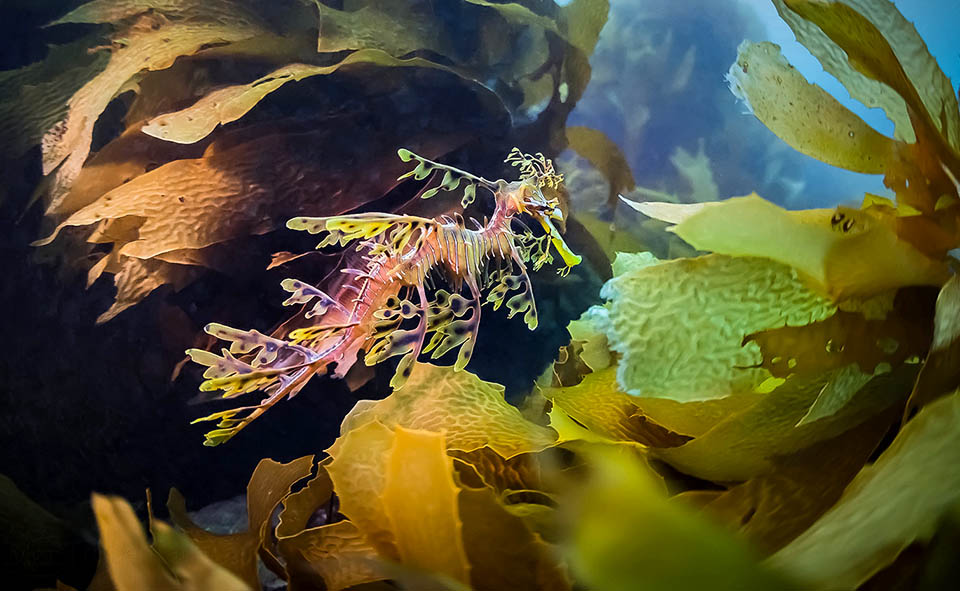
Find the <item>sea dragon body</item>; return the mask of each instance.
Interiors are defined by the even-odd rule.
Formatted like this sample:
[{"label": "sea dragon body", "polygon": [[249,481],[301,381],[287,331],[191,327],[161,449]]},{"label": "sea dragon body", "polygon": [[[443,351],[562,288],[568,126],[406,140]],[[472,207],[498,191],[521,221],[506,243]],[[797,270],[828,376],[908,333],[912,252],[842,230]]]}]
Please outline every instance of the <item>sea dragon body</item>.
[{"label": "sea dragon body", "polygon": [[[565,265],[557,272],[564,274],[581,261],[564,242],[551,220],[563,220],[558,201],[546,195],[559,189],[563,179],[543,155],[529,156],[515,148],[505,161],[520,168],[520,181],[488,180],[418,156],[403,148],[397,153],[405,163],[416,159],[418,167],[399,178],[414,177],[419,181],[433,174],[444,174],[439,186],[422,191],[421,198],[429,198],[441,190],[454,191],[466,180],[462,202],[464,207],[474,200],[477,187],[488,189],[496,202],[492,216],[482,223],[470,218],[471,228],[460,214],[433,219],[408,215],[365,213],[320,218],[300,217],[288,220],[287,227],[325,236],[317,248],[356,243],[360,265],[340,270],[348,275],[333,297],[306,282],[286,278],[280,285],[291,294],[283,305],[305,305],[304,320],[319,319],[308,326],[289,330],[283,326],[272,336],[210,323],[204,331],[231,344],[218,355],[198,348],[186,351],[195,362],[207,366],[201,391],[222,391],[225,399],[260,390],[267,395],[259,404],[221,411],[195,421],[218,421],[218,428],[206,434],[205,445],[219,445],[282,399],[297,394],[312,376],[334,367],[333,376],[343,378],[363,349],[367,366],[401,355],[391,386],[400,389],[420,356],[429,353],[434,360],[459,347],[455,370],[464,369],[472,355],[484,302],[497,309],[506,304],[509,318],[521,313],[531,331],[537,327],[537,312],[526,262],[536,269],[552,261],[550,245],[558,251]],[[545,234],[537,236],[518,219],[523,213],[541,224]]]}]

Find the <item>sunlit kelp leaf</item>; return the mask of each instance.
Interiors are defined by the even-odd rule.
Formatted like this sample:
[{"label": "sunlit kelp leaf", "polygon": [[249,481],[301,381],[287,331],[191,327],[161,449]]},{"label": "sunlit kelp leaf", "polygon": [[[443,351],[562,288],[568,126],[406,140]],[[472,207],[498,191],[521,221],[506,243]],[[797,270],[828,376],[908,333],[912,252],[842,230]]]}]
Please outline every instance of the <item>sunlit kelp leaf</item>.
[{"label": "sunlit kelp leaf", "polygon": [[615,441],[628,441],[656,447],[674,447],[686,443],[691,437],[673,431],[649,419],[637,404],[638,398],[619,392],[616,381],[616,370],[612,367],[587,375],[579,385],[561,388],[543,388],[543,395],[561,410],[594,433],[607,437]]},{"label": "sunlit kelp leaf", "polygon": [[363,49],[349,54],[342,60],[330,66],[319,66],[299,63],[285,65],[250,83],[230,86],[213,91],[186,109],[158,116],[150,120],[143,128],[144,133],[170,142],[189,144],[199,141],[212,132],[217,126],[240,119],[262,99],[288,82],[298,81],[311,76],[330,74],[349,64],[363,63],[395,67],[429,67],[454,72],[449,68],[421,58],[398,59],[378,49]]},{"label": "sunlit kelp leaf", "polygon": [[717,482],[745,480],[775,471],[775,457],[789,455],[823,440],[832,438],[866,421],[872,416],[897,403],[902,403],[916,372],[915,366],[903,366],[890,373],[875,377],[863,387],[836,413],[812,422],[798,425],[825,387],[836,378],[840,370],[790,379],[769,393],[760,396],[756,403],[719,421],[714,427],[680,447],[653,450],[656,455],[686,473]]},{"label": "sunlit kelp leaf", "polygon": [[780,138],[799,151],[832,165],[863,173],[882,174],[895,154],[895,146],[893,141],[877,132],[820,87],[810,83],[782,57],[778,46],[768,42],[756,43],[744,42],[739,49],[737,60],[731,67],[728,77],[733,93],[744,101],[752,113]]},{"label": "sunlit kelp leaf", "polygon": [[257,571],[257,559],[274,510],[284,497],[288,495],[293,484],[309,475],[313,465],[313,456],[306,456],[285,464],[268,459],[261,460],[250,479],[247,489],[247,505],[248,527],[247,531],[231,534],[214,534],[194,524],[187,513],[184,499],[176,489],[171,489],[167,504],[172,521],[182,529],[201,550],[215,562],[241,578],[253,589],[260,589]]},{"label": "sunlit kelp leaf", "polygon": [[786,325],[799,326],[825,319],[834,313],[836,308],[828,299],[807,287],[794,270],[777,262],[754,257],[734,258],[717,254],[691,259],[681,259],[643,267],[619,274],[605,285],[601,293],[608,301],[608,322],[603,324],[612,350],[622,354],[617,373],[618,384],[623,391],[634,396],[660,397],[683,401],[705,400],[753,390],[771,375],[760,366],[762,354],[756,343],[744,343],[744,337],[755,332]]},{"label": "sunlit kelp leaf", "polygon": [[914,408],[919,408],[954,389],[960,386],[960,276],[954,275],[942,288],[937,298],[932,341],[929,354],[922,367],[908,402],[906,413],[910,413]]},{"label": "sunlit kelp leaf", "polygon": [[888,429],[896,412],[892,409],[874,416],[860,425],[833,438],[821,441],[790,455],[772,458],[773,469],[771,473],[755,477],[733,487],[705,505],[703,509],[732,529],[739,532],[765,553],[772,553],[787,544],[811,525],[839,499],[844,489],[866,462]]},{"label": "sunlit kelp leaf", "polygon": [[930,539],[940,517],[960,500],[960,392],[927,405],[903,429],[873,465],[863,469],[846,490],[839,502],[807,531],[768,560],[768,564],[797,576],[809,588],[854,588],[895,559],[899,552],[915,541]]},{"label": "sunlit kelp leaf", "polygon": [[671,230],[697,249],[733,256],[762,256],[795,268],[818,289],[836,299],[858,296],[870,296],[889,289],[909,285],[940,285],[950,275],[945,264],[927,257],[910,244],[899,239],[889,219],[875,215],[872,209],[863,210],[841,207],[836,209],[789,211],[752,194],[713,203],[688,205],[665,203],[626,202],[646,215],[675,223]]},{"label": "sunlit kelp leaf", "polygon": [[467,581],[469,570],[461,540],[461,525],[456,506],[459,490],[452,478],[452,460],[446,454],[443,434],[409,430],[399,427],[394,431],[373,420],[344,434],[327,469],[341,502],[341,512],[351,520],[384,559],[400,562],[403,566],[446,575],[461,581]]},{"label": "sunlit kelp leaf", "polygon": [[[470,452],[486,446],[506,459],[522,453],[540,451],[556,442],[555,433],[524,418],[517,409],[504,400],[504,387],[495,383],[482,381],[471,373],[425,363],[417,363],[404,387],[382,400],[356,407],[345,419],[342,431],[344,435],[370,421],[376,421],[390,428],[397,427],[444,433],[447,449]],[[331,455],[337,456],[337,443],[331,450]]]},{"label": "sunlit kelp leaf", "polygon": [[944,138],[955,152],[960,145],[960,116],[952,85],[943,73],[910,22],[903,17],[892,3],[875,0],[843,0],[835,2],[813,2],[806,0],[774,0],[780,14],[796,33],[799,41],[817,57],[825,69],[843,83],[852,96],[870,107],[881,107],[895,124],[897,137],[911,143],[915,139],[909,124],[917,124],[908,114],[907,108]]},{"label": "sunlit kelp leaf", "polygon": [[207,589],[222,589],[226,591],[241,591],[251,589],[248,585],[209,559],[185,536],[161,521],[152,521],[153,546],[148,545],[143,529],[129,504],[122,499],[93,494],[92,502],[110,575],[118,591],[139,591],[145,589],[155,590],[200,591]]},{"label": "sunlit kelp leaf", "polygon": [[248,38],[264,32],[258,19],[238,6],[232,11],[211,10],[206,3],[191,3],[187,14],[175,20],[169,19],[160,12],[144,12],[120,33],[115,34],[119,44],[112,52],[109,63],[100,73],[89,81],[70,98],[67,115],[47,132],[43,139],[43,174],[57,173],[51,191],[50,205],[56,207],[78,174],[89,153],[95,123],[110,101],[126,87],[131,79],[141,71],[166,69],[180,56],[193,54],[206,45],[228,43]]},{"label": "sunlit kelp leaf", "polygon": [[569,493],[566,520],[571,531],[566,550],[574,575],[588,588],[600,591],[626,591],[640,588],[654,590],[747,589],[790,589],[792,585],[760,564],[748,549],[729,534],[681,505],[670,501],[651,473],[633,457],[607,449],[592,452],[589,463],[591,474],[587,482]]}]

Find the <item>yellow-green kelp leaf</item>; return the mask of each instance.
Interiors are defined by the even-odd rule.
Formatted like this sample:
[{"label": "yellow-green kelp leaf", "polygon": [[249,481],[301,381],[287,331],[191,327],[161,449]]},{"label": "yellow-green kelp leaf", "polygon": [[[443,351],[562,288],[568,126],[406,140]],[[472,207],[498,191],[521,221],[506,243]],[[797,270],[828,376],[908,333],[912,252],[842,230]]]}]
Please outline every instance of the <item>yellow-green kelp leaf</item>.
[{"label": "yellow-green kelp leaf", "polygon": [[598,323],[607,334],[611,349],[621,354],[617,377],[621,390],[633,396],[670,398],[681,401],[707,400],[752,391],[772,375],[761,367],[762,354],[758,344],[743,341],[748,334],[785,325],[800,326],[828,318],[837,309],[829,299],[806,286],[795,269],[764,258],[710,255],[696,258],[675,260],[653,265],[646,264],[617,275],[602,288],[601,295],[608,300],[606,322]]},{"label": "yellow-green kelp leaf", "polygon": [[91,79],[70,98],[66,116],[46,132],[42,141],[44,174],[56,172],[51,191],[51,207],[56,207],[75,179],[89,154],[95,123],[110,101],[127,87],[132,78],[142,71],[157,70],[169,68],[178,57],[195,53],[206,45],[231,43],[252,37],[264,31],[256,19],[237,6],[233,12],[210,11],[205,3],[191,3],[190,16],[171,20],[159,13],[147,12],[139,16],[132,24],[116,36],[124,41],[112,53],[109,62],[101,72]]},{"label": "yellow-green kelp leaf", "polygon": [[590,456],[590,476],[586,483],[569,492],[565,504],[570,533],[565,549],[573,572],[586,588],[598,591],[632,591],[638,589],[654,591],[699,591],[705,589],[732,589],[747,590],[792,589],[791,583],[760,563],[747,547],[727,532],[682,505],[668,500],[664,491],[646,467],[630,453],[617,453],[615,448],[594,448]]},{"label": "yellow-green kelp leaf", "polygon": [[727,79],[734,94],[744,102],[754,115],[779,137],[798,151],[832,165],[861,173],[883,174],[895,152],[895,142],[876,131],[819,86],[810,83],[781,55],[779,46],[767,42],[759,43],[744,42],[739,48],[737,60],[731,67]]},{"label": "yellow-green kelp leaf", "polygon": [[389,578],[389,574],[381,566],[381,559],[374,549],[353,523],[345,520],[327,525],[307,529],[289,537],[281,538],[278,543],[285,559],[290,591],[303,591],[321,588],[330,591],[338,591],[366,583]]},{"label": "yellow-green kelp leaf", "polygon": [[195,143],[210,134],[217,126],[240,119],[265,97],[288,82],[297,81],[313,76],[330,74],[349,64],[364,63],[388,67],[428,67],[456,73],[454,70],[422,58],[398,59],[379,49],[363,49],[349,54],[342,60],[332,65],[324,66],[297,63],[283,66],[252,82],[220,88],[203,97],[191,106],[182,110],[161,115],[150,120],[142,129],[144,133],[163,140],[184,144]]},{"label": "yellow-green kelp leaf", "polygon": [[[344,420],[341,430],[343,436],[367,422],[376,421],[390,428],[399,427],[435,432],[444,432],[447,449],[468,452],[487,446],[505,459],[523,453],[538,452],[556,443],[556,435],[551,429],[540,426],[524,418],[519,411],[504,400],[504,387],[495,383],[483,381],[471,373],[425,363],[417,363],[404,387],[380,401],[361,401]],[[331,455],[337,456],[338,442],[330,451]]]},{"label": "yellow-green kelp leaf", "polygon": [[634,442],[655,447],[674,447],[686,443],[691,437],[673,431],[657,423],[644,414],[638,404],[641,399],[621,392],[617,389],[615,368],[609,368],[587,375],[580,384],[559,388],[544,388],[541,393],[558,408],[594,433],[615,441]]},{"label": "yellow-green kelp leaf", "polygon": [[[708,431],[679,447],[651,450],[655,455],[686,473],[709,480],[724,482],[740,481],[776,471],[775,457],[787,456],[821,441],[835,437],[867,420],[895,403],[902,403],[916,374],[916,366],[903,366],[887,374],[876,376],[865,385],[843,379],[842,370],[792,378],[768,394],[758,396],[756,403],[722,419]],[[841,408],[831,415],[798,425],[824,390],[837,380],[836,388],[849,387],[857,390]],[[841,391],[837,396],[849,397]]]},{"label": "yellow-green kelp leaf", "polygon": [[184,535],[161,521],[152,521],[150,529],[153,536],[153,546],[148,545],[143,529],[129,504],[121,498],[93,494],[92,503],[110,576],[118,591],[200,591],[211,589],[230,591],[245,591],[252,589],[238,578],[209,559]]},{"label": "yellow-green kelp leaf", "polygon": [[896,126],[896,137],[907,142],[915,141],[911,118],[908,114],[908,106],[922,122],[945,139],[955,153],[960,145],[960,115],[952,84],[939,67],[913,25],[902,16],[892,2],[877,0],[773,0],[781,16],[791,27],[800,42],[816,56],[826,70],[844,84],[850,95],[870,107],[881,107]]},{"label": "yellow-green kelp leaf", "polygon": [[894,560],[899,553],[913,542],[927,540],[934,533],[939,518],[960,500],[960,391],[926,406],[902,430],[888,449],[883,452],[874,464],[862,470],[847,488],[839,502],[808,530],[769,559],[768,564],[796,576],[809,588],[855,588]]},{"label": "yellow-green kelp leaf", "polygon": [[754,194],[713,203],[683,204],[624,201],[645,215],[677,224],[670,229],[697,249],[738,257],[764,257],[793,267],[816,288],[836,300],[857,296],[870,296],[894,288],[911,285],[941,285],[950,275],[944,262],[930,259],[908,243],[899,239],[892,222],[872,209],[860,210],[847,208],[788,211]]},{"label": "yellow-green kelp leaf", "polygon": [[405,567],[443,575],[466,583],[469,579],[469,568],[461,536],[462,525],[457,508],[459,489],[453,479],[453,460],[446,453],[446,445],[443,434],[397,427],[394,431],[373,420],[346,433],[327,469],[341,502],[341,512],[351,520],[384,559],[397,562]]},{"label": "yellow-green kelp leaf", "polygon": [[620,148],[603,132],[595,129],[579,126],[571,126],[566,128],[566,135],[569,148],[585,159],[598,171],[605,177],[609,184],[609,195],[608,204],[611,208],[617,205],[616,196],[634,189],[636,185],[631,168]]}]

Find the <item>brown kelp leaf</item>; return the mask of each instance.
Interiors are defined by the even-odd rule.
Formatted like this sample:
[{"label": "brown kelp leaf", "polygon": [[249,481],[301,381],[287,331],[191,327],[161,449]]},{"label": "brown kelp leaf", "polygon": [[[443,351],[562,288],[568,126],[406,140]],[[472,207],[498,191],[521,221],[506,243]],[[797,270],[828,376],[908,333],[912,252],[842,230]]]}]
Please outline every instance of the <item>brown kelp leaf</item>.
[{"label": "brown kelp leaf", "polygon": [[[487,446],[506,459],[522,453],[540,451],[555,444],[556,434],[551,430],[529,421],[504,399],[504,386],[490,382],[484,382],[469,372],[425,363],[417,363],[404,387],[381,401],[358,404],[344,420],[341,431],[344,435],[369,421],[377,421],[390,428],[399,427],[444,433],[448,449],[469,452]],[[331,455],[337,456],[336,444],[330,450]]]},{"label": "brown kelp leaf", "polygon": [[612,208],[617,205],[617,195],[634,189],[636,185],[631,169],[619,147],[601,131],[581,126],[566,127],[566,135],[570,148],[582,157],[589,161],[592,166],[602,173],[609,183],[609,197],[607,203]]},{"label": "brown kelp leaf", "polygon": [[765,553],[772,553],[784,546],[810,526],[839,499],[844,489],[866,462],[890,426],[895,413],[888,411],[874,416],[862,424],[831,439],[819,442],[792,455],[773,458],[773,471],[769,474],[756,477],[734,487],[705,505],[705,510],[739,532]]},{"label": "brown kelp leaf", "polygon": [[237,6],[231,11],[210,10],[207,3],[191,3],[188,16],[172,20],[156,12],[145,12],[115,37],[118,43],[103,71],[90,80],[70,98],[67,115],[47,132],[43,139],[43,172],[50,175],[56,169],[55,181],[51,190],[51,206],[56,207],[77,176],[89,152],[95,123],[110,101],[125,88],[131,78],[142,71],[168,68],[180,56],[193,54],[205,45],[229,43],[251,37],[263,31],[257,19]]},{"label": "brown kelp leaf", "polygon": [[476,488],[489,487],[501,494],[511,491],[542,490],[543,486],[540,476],[540,463],[537,454],[527,453],[518,455],[505,459],[487,446],[470,452],[448,450],[448,454],[459,461],[454,464],[462,478],[465,472],[464,466],[468,466],[472,473],[468,472],[467,475],[477,477],[467,484]]},{"label": "brown kelp leaf", "polygon": [[622,354],[617,371],[617,381],[621,390],[633,396],[667,398],[682,401],[706,400],[752,391],[771,376],[759,365],[763,358],[758,344],[742,341],[748,334],[786,325],[798,326],[825,319],[834,313],[836,308],[830,300],[807,287],[794,269],[768,259],[714,255],[656,263],[651,257],[634,256],[623,258],[632,264],[615,265],[615,278],[606,283],[600,294],[607,299],[607,319],[596,324],[607,336],[611,349]]},{"label": "brown kelp leaf", "polygon": [[86,51],[90,46],[96,44],[95,38],[84,38],[73,43],[51,46],[45,59],[19,69],[0,71],[0,142],[4,147],[5,157],[17,157],[39,143],[44,133],[64,117],[67,111],[67,101],[85,82],[103,69],[108,61],[109,53],[105,51]]},{"label": "brown kelp leaf", "polygon": [[797,374],[814,374],[855,364],[863,372],[871,374],[882,368],[883,363],[888,367],[896,367],[905,362],[922,358],[930,346],[931,332],[929,321],[931,314],[930,298],[923,294],[908,290],[902,290],[896,294],[891,307],[883,316],[867,315],[859,311],[838,310],[834,315],[824,320],[803,326],[786,326],[748,335],[745,340],[755,342],[760,346],[763,357],[762,365],[775,377],[784,378]]},{"label": "brown kelp leaf", "polygon": [[[312,215],[342,213],[359,205],[356,194],[373,200],[395,185],[404,164],[393,157],[389,141],[384,144],[382,157],[358,146],[347,151],[363,151],[363,160],[377,162],[375,167],[349,167],[336,160],[316,163],[317,146],[325,146],[340,129],[332,128],[302,133],[270,135],[195,159],[176,160],[144,174],[102,196],[99,200],[73,214],[49,237],[35,244],[48,244],[63,227],[90,225],[101,220],[135,216],[143,218],[136,240],[122,245],[119,253],[138,258],[150,258],[172,250],[200,248],[235,238],[268,232],[282,225],[287,218],[309,210]],[[425,152],[435,155],[456,142],[452,139],[435,138]],[[351,192],[329,190],[334,181],[353,187]],[[319,201],[318,195],[328,195]]]},{"label": "brown kelp leaf", "polygon": [[278,516],[278,523],[274,532],[278,538],[290,537],[307,528],[309,520],[319,508],[329,503],[333,490],[332,482],[324,467],[320,465],[316,476],[312,479],[300,490],[285,497],[282,502],[282,509]]},{"label": "brown kelp leaf", "polygon": [[329,66],[320,66],[296,63],[283,66],[252,82],[220,88],[208,94],[189,107],[178,111],[161,115],[150,120],[143,128],[143,133],[170,142],[182,144],[192,144],[209,135],[217,126],[240,119],[262,99],[288,82],[298,81],[308,77],[333,73],[344,66],[360,63],[389,67],[424,67],[435,68],[457,74],[455,70],[421,58],[398,59],[383,51],[376,49],[362,49],[349,54],[341,61]]},{"label": "brown kelp leaf", "polygon": [[939,397],[960,386],[960,276],[954,275],[942,288],[937,298],[932,341],[929,355],[924,362],[908,402],[905,417],[915,409],[922,407]]},{"label": "brown kelp leaf", "polygon": [[529,528],[522,518],[513,514],[505,508],[490,489],[465,488],[460,491],[458,508],[463,524],[463,541],[466,554],[471,566],[470,575],[471,587],[479,591],[514,590],[552,590],[560,591],[571,588],[565,570],[558,559],[554,549]]},{"label": "brown kelp leaf", "polygon": [[[152,548],[180,581],[180,589],[187,591],[203,591],[213,589],[225,591],[249,591],[251,587],[203,554],[190,540],[187,536],[161,521],[151,520],[150,531],[153,538]],[[152,589],[148,586],[141,585],[136,589]]]},{"label": "brown kelp leaf", "polygon": [[677,224],[670,229],[697,249],[738,257],[761,256],[793,267],[816,288],[836,300],[857,296],[868,297],[889,289],[910,285],[941,285],[950,274],[943,261],[930,259],[907,242],[900,240],[890,219],[871,208],[860,210],[848,208],[788,211],[754,194],[718,202],[688,205],[667,203],[641,203],[626,201],[633,207],[645,215]]},{"label": "brown kelp leaf", "polygon": [[792,147],[805,154],[832,165],[862,173],[879,174],[886,172],[889,162],[895,155],[895,142],[876,131],[819,86],[810,83],[780,55],[780,47],[768,42],[756,43],[744,42],[739,48],[737,60],[732,66],[727,77],[733,93],[745,103],[750,111],[774,133]]},{"label": "brown kelp leaf", "polygon": [[566,508],[565,522],[569,531],[564,549],[572,570],[585,588],[615,591],[625,591],[638,588],[638,582],[642,582],[642,588],[657,591],[690,591],[706,589],[792,589],[791,583],[761,564],[747,547],[723,529],[678,503],[669,500],[654,474],[633,455],[609,446],[596,446],[589,452],[589,478],[577,486],[567,487],[568,497],[562,505]]},{"label": "brown kelp leaf", "polygon": [[892,562],[901,551],[916,541],[925,541],[931,537],[941,516],[956,505],[960,497],[960,393],[955,392],[926,406],[904,426],[893,442],[872,465],[862,470],[847,488],[838,503],[804,533],[769,559],[768,564],[798,577],[807,588],[856,588],[872,575]]},{"label": "brown kelp leaf", "polygon": [[671,430],[649,419],[637,404],[638,399],[620,391],[617,386],[615,368],[611,367],[586,376],[581,383],[571,387],[553,388],[544,388],[542,392],[545,397],[571,417],[593,432],[617,441],[629,441],[655,447],[673,447],[685,444],[691,437]]},{"label": "brown kelp leaf", "polygon": [[768,394],[761,395],[756,403],[723,419],[711,429],[680,447],[651,450],[654,454],[687,474],[718,482],[746,480],[759,475],[772,473],[775,468],[774,457],[789,455],[823,440],[832,438],[860,424],[892,405],[903,402],[916,373],[915,366],[904,365],[890,373],[877,376],[861,387],[847,404],[834,414],[816,421],[798,425],[819,395],[840,370],[817,375],[791,378]]},{"label": "brown kelp leaf", "polygon": [[341,502],[341,510],[360,531],[383,558],[399,562],[404,567],[442,575],[464,582],[468,580],[469,570],[461,539],[461,524],[457,508],[457,496],[460,491],[452,479],[452,459],[447,456],[443,434],[409,430],[401,427],[391,430],[376,421],[371,421],[348,432],[343,436],[327,469]]},{"label": "brown kelp leaf", "polygon": [[354,524],[349,521],[340,521],[335,523],[305,530],[293,536],[280,539],[279,546],[286,561],[290,591],[303,591],[319,589],[337,591],[370,582],[389,578],[389,573],[382,568],[382,559]]},{"label": "brown kelp leaf", "polygon": [[170,285],[177,291],[195,278],[199,269],[157,260],[143,260],[131,257],[119,256],[115,272],[114,281],[117,291],[114,302],[108,310],[98,316],[97,324],[107,322],[124,310],[136,304],[156,289],[164,285]]},{"label": "brown kelp leaf", "polygon": [[48,214],[70,214],[92,203],[110,191],[136,178],[150,170],[173,160],[201,157],[206,144],[187,146],[166,143],[142,134],[142,124],[136,124],[127,128],[122,135],[107,144],[87,161],[60,202],[48,210]]},{"label": "brown kelp leaf", "polygon": [[176,489],[171,489],[167,504],[171,518],[208,557],[241,578],[253,589],[260,589],[257,571],[257,557],[263,543],[273,510],[289,493],[292,485],[310,474],[313,464],[313,456],[306,456],[284,464],[268,459],[261,460],[251,477],[247,489],[248,530],[244,532],[221,535],[211,533],[193,523],[187,513],[184,499]]},{"label": "brown kelp leaf", "polygon": [[[804,39],[800,39],[821,61],[826,69],[836,76],[854,96],[869,106],[876,106],[873,96],[858,97],[856,84],[864,77],[887,86],[898,95],[900,102],[890,119],[899,124],[903,121],[904,104],[916,116],[909,118],[915,127],[920,122],[945,141],[945,147],[955,155],[960,147],[960,114],[952,85],[938,66],[914,28],[891,3],[854,1],[814,2],[807,0],[784,0],[785,7],[820,29],[827,39],[819,38],[820,43]],[[827,61],[821,55],[837,47],[843,50]],[[846,61],[846,68],[831,70],[840,59]],[[850,76],[854,70],[858,76]]]}]

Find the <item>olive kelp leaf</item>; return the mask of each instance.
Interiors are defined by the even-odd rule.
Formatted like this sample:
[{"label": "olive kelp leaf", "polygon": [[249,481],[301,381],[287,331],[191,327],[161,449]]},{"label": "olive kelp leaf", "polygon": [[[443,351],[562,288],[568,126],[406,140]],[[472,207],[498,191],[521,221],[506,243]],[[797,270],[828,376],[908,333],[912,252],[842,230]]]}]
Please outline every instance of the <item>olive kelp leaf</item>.
[{"label": "olive kelp leaf", "polygon": [[957,453],[960,448],[960,393],[955,392],[926,406],[903,428],[889,448],[882,453],[875,463],[863,469],[845,491],[840,501],[808,530],[769,559],[769,564],[794,575],[809,588],[855,588],[868,579],[871,575],[892,562],[901,551],[914,541],[929,539],[940,517],[960,500],[960,474]]}]

